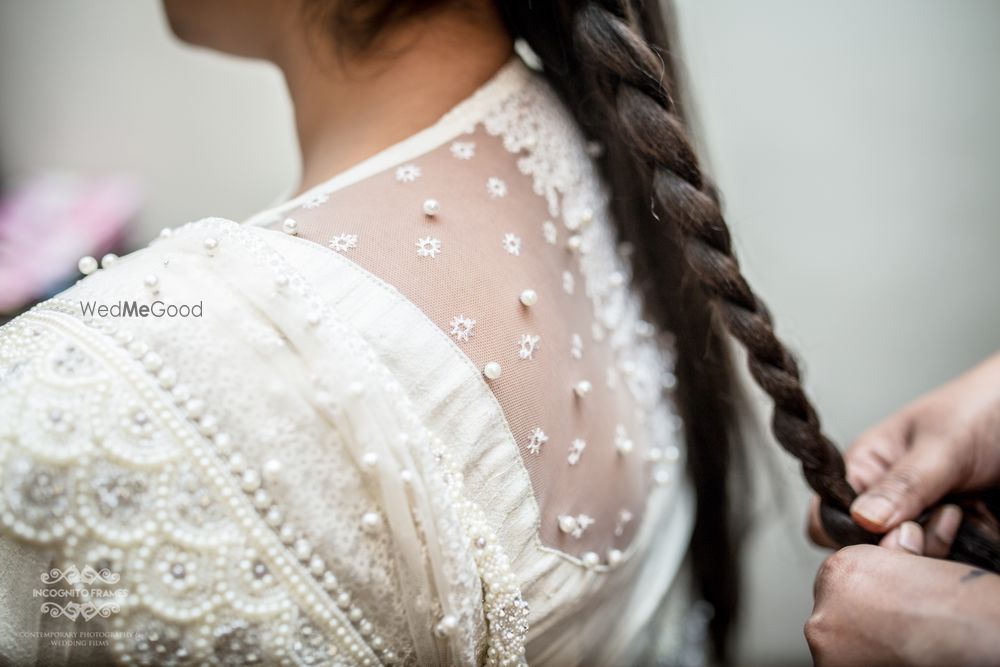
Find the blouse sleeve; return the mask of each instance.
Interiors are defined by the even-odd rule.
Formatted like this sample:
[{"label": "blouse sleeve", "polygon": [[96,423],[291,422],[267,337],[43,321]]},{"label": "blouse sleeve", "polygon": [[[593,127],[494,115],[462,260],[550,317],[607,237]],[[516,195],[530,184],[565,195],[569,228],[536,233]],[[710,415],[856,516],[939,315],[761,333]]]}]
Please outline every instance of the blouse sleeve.
[{"label": "blouse sleeve", "polygon": [[[509,563],[475,505],[468,501],[445,447],[417,420],[397,382],[328,304],[317,298],[306,281],[254,234],[228,221],[210,220],[188,226],[0,329],[0,484],[0,540],[5,568],[17,569],[17,577],[4,579],[6,643],[1,645],[16,663],[41,661],[38,643],[17,633],[38,632],[46,617],[72,622],[66,636],[75,639],[98,636],[116,661],[183,664],[255,658],[264,664],[371,664],[405,662],[467,665],[522,656],[525,606],[509,573]],[[176,308],[175,316],[118,318],[82,316],[88,305],[131,304]],[[32,593],[37,584],[68,591],[44,607]]]}]

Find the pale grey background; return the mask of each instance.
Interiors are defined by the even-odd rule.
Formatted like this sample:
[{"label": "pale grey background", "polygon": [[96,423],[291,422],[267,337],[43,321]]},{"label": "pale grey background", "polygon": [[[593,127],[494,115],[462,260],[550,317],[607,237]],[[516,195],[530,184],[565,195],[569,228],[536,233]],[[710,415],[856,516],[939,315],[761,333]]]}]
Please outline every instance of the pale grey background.
[{"label": "pale grey background", "polygon": [[[810,386],[832,435],[844,443],[881,416],[1000,347],[1000,260],[1000,130],[1000,82],[1000,2],[989,0],[757,0],[679,0],[679,20],[709,162],[723,191],[743,262],[774,311],[782,333],[801,351]],[[0,4],[0,157],[4,182],[13,183],[41,169],[58,166],[93,173],[124,171],[138,174],[149,196],[137,240],[150,238],[158,228],[214,214],[239,219],[264,206],[293,184],[297,163],[289,105],[280,78],[272,68],[181,48],[167,36],[156,4],[148,0],[3,0]],[[823,554],[804,545],[801,528],[806,492],[786,457],[773,455],[781,474],[763,479],[758,513],[764,521],[753,537],[748,566],[748,605],[740,655],[744,665],[808,664],[801,626],[811,606],[811,578]]]}]

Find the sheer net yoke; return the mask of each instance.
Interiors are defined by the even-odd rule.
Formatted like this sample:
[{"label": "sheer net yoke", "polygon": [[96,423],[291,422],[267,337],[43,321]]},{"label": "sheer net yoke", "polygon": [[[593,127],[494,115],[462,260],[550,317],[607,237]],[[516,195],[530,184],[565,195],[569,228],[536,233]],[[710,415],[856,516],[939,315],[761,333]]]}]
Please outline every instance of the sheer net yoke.
[{"label": "sheer net yoke", "polygon": [[628,248],[617,244],[590,147],[547,86],[518,62],[499,75],[516,83],[491,82],[464,106],[477,106],[477,114],[461,107],[451,114],[467,116],[451,136],[441,135],[437,144],[408,152],[392,150],[360,169],[371,173],[340,188],[337,178],[258,218],[255,222],[328,247],[333,261],[349,260],[393,286],[412,302],[479,368],[500,405],[531,481],[540,516],[541,543],[585,562],[613,563],[624,556],[642,519],[650,486],[670,482],[682,454],[677,419],[668,394],[674,383],[669,348],[642,315],[640,301],[629,285]]}]

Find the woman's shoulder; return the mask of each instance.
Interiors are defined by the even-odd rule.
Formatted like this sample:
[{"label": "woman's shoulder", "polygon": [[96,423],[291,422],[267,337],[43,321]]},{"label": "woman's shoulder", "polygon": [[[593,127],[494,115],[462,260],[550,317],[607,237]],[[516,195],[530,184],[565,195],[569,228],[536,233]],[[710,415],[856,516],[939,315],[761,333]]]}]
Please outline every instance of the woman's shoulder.
[{"label": "woman's shoulder", "polygon": [[[505,556],[494,550],[474,553],[468,546],[470,530],[492,543],[496,539],[455,485],[460,477],[439,472],[445,457],[408,404],[401,386],[331,305],[317,296],[296,265],[274,249],[282,237],[218,219],[182,226],[149,247],[89,277],[0,330],[0,534],[34,546],[24,568],[46,570],[53,554],[60,570],[110,572],[123,594],[94,604],[110,625],[138,639],[115,646],[120,658],[139,659],[146,649],[224,659],[229,641],[203,643],[200,637],[251,637],[267,661],[315,662],[308,655],[347,655],[358,664],[417,658],[423,665],[437,661],[436,625],[450,614],[446,630],[458,662],[471,663],[484,633],[479,571],[501,578],[510,575]],[[91,316],[80,312],[81,301],[136,303],[138,314]],[[198,314],[157,317],[141,313],[155,302],[177,305],[191,300],[202,308]],[[511,619],[521,618],[517,589],[496,599]],[[170,647],[146,647],[140,638],[154,632],[172,637]],[[445,578],[427,580],[429,557]],[[26,607],[17,608],[29,626],[38,620]]]}]

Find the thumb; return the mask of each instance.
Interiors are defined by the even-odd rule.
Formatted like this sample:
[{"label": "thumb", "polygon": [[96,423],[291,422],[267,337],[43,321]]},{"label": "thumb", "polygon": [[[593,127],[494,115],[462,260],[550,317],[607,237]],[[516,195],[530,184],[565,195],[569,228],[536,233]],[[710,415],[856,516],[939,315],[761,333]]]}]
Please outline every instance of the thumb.
[{"label": "thumb", "polygon": [[927,508],[955,487],[958,481],[957,467],[947,448],[936,443],[924,443],[916,445],[896,462],[887,472],[852,503],[851,514],[856,522],[869,531],[883,533],[895,527],[905,520],[915,519]]}]

